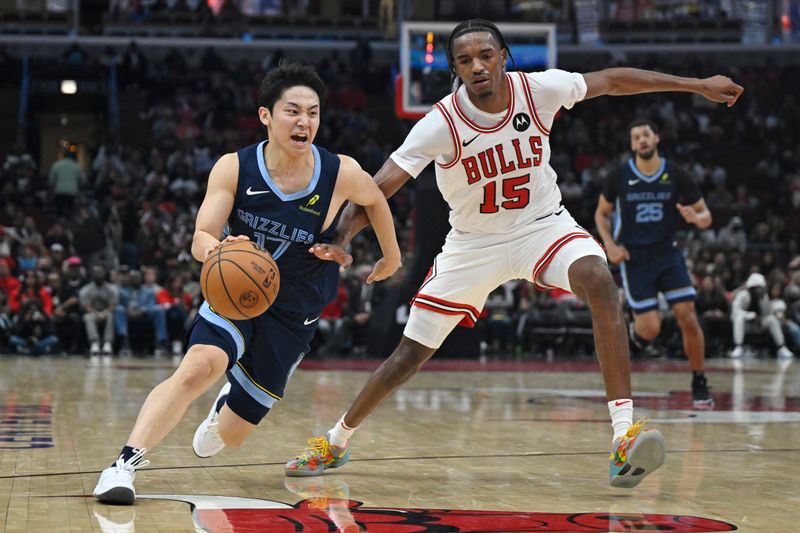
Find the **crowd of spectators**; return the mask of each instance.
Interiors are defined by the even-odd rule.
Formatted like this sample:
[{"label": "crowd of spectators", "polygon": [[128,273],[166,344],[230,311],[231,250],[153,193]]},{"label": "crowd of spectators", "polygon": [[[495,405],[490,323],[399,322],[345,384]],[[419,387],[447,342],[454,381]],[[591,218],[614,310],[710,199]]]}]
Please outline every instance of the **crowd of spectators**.
[{"label": "crowd of spectators", "polygon": [[[228,62],[212,50],[192,57],[174,49],[163,61],[148,61],[142,54],[122,75],[120,91],[137,91],[147,99],[147,111],[139,117],[148,134],[137,142],[120,142],[119,132],[99,130],[94,143],[77,150],[68,141],[58,146],[59,158],[50,168],[41,168],[24,144],[13,146],[1,157],[3,210],[0,214],[0,323],[5,349],[26,353],[181,353],[183,329],[202,301],[197,280],[200,266],[189,253],[194,221],[209,170],[220,155],[264,138],[254,97],[264,72],[280,60],[280,52],[258,61]],[[768,65],[734,69],[684,60],[681,64],[660,66],[664,71],[696,75],[727,72],[747,89],[735,109],[710,105],[690,95],[678,94],[600,99],[560,114],[552,136],[552,165],[557,172],[565,206],[588,229],[605,176],[628,156],[628,122],[636,117],[648,117],[660,125],[663,153],[689,170],[703,191],[714,217],[714,226],[702,232],[685,228],[679,236],[698,289],[698,311],[709,338],[709,354],[726,353],[733,344],[730,304],[751,273],[763,273],[773,309],[787,335],[787,344],[797,352],[800,317],[800,262],[797,258],[800,235],[800,148],[792,125],[800,123],[798,94],[785,89],[800,83],[799,67]],[[376,109],[392,109],[386,94],[390,83],[388,65],[373,65],[362,49],[357,63],[345,54],[328,54],[315,65],[330,89],[316,143],[356,158],[367,171],[374,174],[394,147],[388,130],[410,126],[376,117]],[[498,353],[538,351],[545,331],[557,332],[550,340],[569,340],[568,327],[592,340],[588,311],[568,293],[537,293],[526,283],[511,283],[498,289],[489,298],[481,325],[485,351]],[[354,266],[343,276],[338,296],[320,319],[319,349],[336,356],[362,352],[372,313],[385,291],[364,285],[365,270],[375,259],[376,247],[370,232],[364,232],[353,243]],[[403,251],[413,253],[413,184],[390,200]],[[113,50],[93,60],[97,69],[107,65]],[[573,65],[582,72],[604,65]],[[669,347],[669,331],[666,327],[664,347]],[[654,67],[644,60],[637,66]]]}]

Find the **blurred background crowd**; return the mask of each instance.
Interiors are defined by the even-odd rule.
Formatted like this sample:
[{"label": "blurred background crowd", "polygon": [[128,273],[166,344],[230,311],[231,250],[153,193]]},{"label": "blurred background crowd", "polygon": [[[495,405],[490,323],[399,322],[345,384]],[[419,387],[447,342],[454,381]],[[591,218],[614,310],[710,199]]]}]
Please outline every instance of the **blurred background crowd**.
[{"label": "blurred background crowd", "polygon": [[[210,168],[221,155],[262,139],[266,135],[257,118],[255,96],[261,77],[286,56],[279,48],[258,59],[244,56],[233,61],[215,49],[174,48],[154,60],[131,39],[126,46],[87,50],[78,44],[29,59],[9,48],[0,48],[0,88],[18,88],[26,69],[79,73],[115,71],[120,95],[134,95],[143,105],[108,111],[118,119],[90,124],[85,139],[58,138],[46,152],[34,126],[0,149],[0,348],[5,353],[132,354],[182,354],[184,329],[202,303],[198,280],[200,265],[189,253],[194,221]],[[731,303],[752,272],[764,274],[765,311],[779,318],[790,348],[800,350],[800,146],[794,129],[800,122],[800,96],[791,88],[800,85],[800,64],[757,59],[732,64],[696,54],[617,57],[571,54],[559,59],[559,68],[584,72],[620,64],[691,76],[728,75],[745,87],[745,95],[732,110],[684,93],[592,100],[558,116],[551,137],[552,159],[565,205],[585,228],[593,228],[593,214],[605,177],[629,157],[627,124],[635,117],[648,118],[660,126],[662,154],[686,168],[699,184],[715,220],[705,231],[684,227],[678,235],[698,291],[697,310],[706,332],[709,356],[726,355],[731,347]],[[395,118],[392,106],[393,63],[376,57],[370,42],[359,38],[351,48],[315,53],[313,61],[330,90],[316,144],[356,158],[367,172],[375,173],[414,123]],[[591,353],[591,321],[585,307],[567,292],[537,292],[527,283],[508,283],[491,294],[479,325],[483,354]],[[353,266],[343,274],[338,296],[323,312],[315,350],[331,356],[367,355],[365,334],[388,288],[363,284],[378,248],[368,230],[352,242]],[[314,11],[313,2],[283,4],[272,14],[269,2],[141,2],[113,2],[103,20],[143,23],[171,10],[218,16],[230,9],[233,17],[254,9],[258,16],[300,16]],[[737,2],[625,2],[606,2],[610,21],[709,19],[736,11]],[[415,245],[415,182],[390,199],[402,250],[411,256]],[[654,355],[680,355],[680,338],[668,314]],[[769,347],[770,337],[755,321],[748,331],[748,344]],[[575,24],[576,7],[566,15],[548,2],[543,18]],[[373,8],[375,26],[391,24],[376,18],[384,3]],[[393,319],[402,324],[405,312],[399,307]],[[779,23],[772,33],[779,36],[784,28]]]}]

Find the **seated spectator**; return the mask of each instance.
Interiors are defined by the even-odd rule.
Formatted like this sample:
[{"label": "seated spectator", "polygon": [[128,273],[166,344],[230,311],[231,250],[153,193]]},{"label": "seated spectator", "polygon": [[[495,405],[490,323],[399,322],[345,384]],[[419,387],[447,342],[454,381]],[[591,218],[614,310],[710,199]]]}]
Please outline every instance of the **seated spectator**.
[{"label": "seated spectator", "polygon": [[79,291],[84,284],[84,276],[81,259],[76,256],[71,256],[64,261],[63,272],[58,292],[58,302],[54,309],[53,316],[55,331],[61,342],[62,349],[70,353],[82,353],[85,348],[83,344],[83,335],[81,325],[82,319],[79,298]]},{"label": "seated spectator", "polygon": [[38,301],[42,311],[48,316],[52,316],[53,312],[53,302],[51,293],[45,286],[44,273],[39,271],[27,271],[22,279],[19,291],[14,297],[17,302],[16,307],[22,314],[22,309],[25,303],[32,300]]},{"label": "seated spectator", "polygon": [[735,296],[731,308],[731,318],[733,325],[733,335],[734,347],[730,354],[730,358],[741,358],[744,354],[745,327],[748,322],[752,322],[768,330],[777,348],[777,357],[783,359],[793,359],[793,354],[785,345],[785,341],[780,322],[771,309],[769,299],[766,293],[767,285],[765,277],[758,273],[752,273],[747,279],[744,289],[740,289]]},{"label": "seated spectator", "polygon": [[168,337],[171,343],[172,354],[178,356],[183,354],[183,338],[192,304],[192,297],[183,290],[183,276],[175,275],[170,278],[168,287],[161,287],[155,284],[156,270],[148,267],[145,271],[145,286],[157,287],[156,296],[156,302],[165,310]]},{"label": "seated spectator", "polygon": [[23,304],[14,329],[14,333],[10,338],[10,346],[18,353],[38,356],[53,350],[58,345],[58,338],[54,335],[52,321],[43,311],[41,302],[33,299],[27,301]]},{"label": "seated spectator", "polygon": [[165,310],[156,303],[156,294],[152,287],[142,286],[143,279],[140,271],[134,270],[129,273],[129,286],[120,288],[118,301],[115,310],[115,325],[120,342],[122,353],[130,355],[129,322],[134,321],[141,322],[155,333],[155,348],[156,356],[163,356],[165,346],[167,342],[166,319]]},{"label": "seated spectator", "polygon": [[9,306],[10,312],[14,313],[18,311],[18,295],[21,285],[19,280],[15,276],[11,275],[11,268],[14,262],[8,257],[0,257],[0,290]]},{"label": "seated spectator", "polygon": [[[79,292],[79,300],[81,307],[84,312],[83,316],[87,338],[90,344],[90,355],[97,355],[101,353],[108,355],[113,354],[114,332],[114,325],[113,314],[119,298],[117,286],[107,281],[105,268],[100,265],[94,265],[91,272],[91,281],[82,287]],[[104,324],[103,343],[101,351],[98,324],[101,320]]]},{"label": "seated spectator", "polygon": [[487,331],[486,341],[489,353],[502,353],[514,346],[515,325],[513,320],[514,306],[513,290],[516,283],[512,282],[507,282],[498,287],[490,293],[484,306],[488,313],[486,317]]},{"label": "seated spectator", "polygon": [[778,319],[781,325],[782,330],[784,334],[788,338],[790,346],[796,350],[800,349],[800,325],[792,320],[788,315],[788,306],[782,297],[782,285],[779,283],[774,283],[770,289],[770,307],[772,312]]},{"label": "seated spectator", "polygon": [[730,219],[727,225],[720,229],[716,241],[718,246],[724,250],[736,250],[740,252],[745,252],[747,245],[747,237],[741,217],[735,216]]},{"label": "seated spectator", "polygon": [[709,354],[723,350],[727,343],[722,339],[729,339],[731,334],[730,330],[731,326],[729,311],[729,305],[723,290],[721,281],[716,277],[706,276],[702,281],[698,290],[695,305],[698,318],[707,342],[706,353]]},{"label": "seated spectator", "polygon": [[8,300],[4,292],[0,291],[0,350],[5,351],[10,345],[10,336],[13,334],[14,326],[11,313],[8,304]]}]

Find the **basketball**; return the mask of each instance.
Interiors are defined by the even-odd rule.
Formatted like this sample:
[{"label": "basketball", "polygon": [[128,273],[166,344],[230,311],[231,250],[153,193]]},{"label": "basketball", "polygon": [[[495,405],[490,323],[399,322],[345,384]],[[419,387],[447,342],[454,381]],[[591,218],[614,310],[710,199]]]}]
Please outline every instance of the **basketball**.
[{"label": "basketball", "polygon": [[265,249],[252,241],[225,242],[206,259],[201,271],[201,289],[204,297],[215,312],[229,319],[236,320],[244,320],[253,318],[265,312],[274,301],[279,291],[280,277],[277,263]]}]

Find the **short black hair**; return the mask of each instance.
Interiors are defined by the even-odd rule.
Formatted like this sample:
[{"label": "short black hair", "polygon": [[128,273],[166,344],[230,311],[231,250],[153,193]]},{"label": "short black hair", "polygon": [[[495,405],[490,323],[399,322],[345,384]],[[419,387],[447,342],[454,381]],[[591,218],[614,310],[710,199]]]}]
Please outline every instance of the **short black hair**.
[{"label": "short black hair", "polygon": [[631,122],[628,126],[628,132],[630,133],[632,129],[637,127],[644,126],[649,126],[651,130],[652,130],[654,134],[659,134],[658,128],[651,120],[641,118],[637,118]]},{"label": "short black hair", "polygon": [[454,56],[453,51],[453,44],[456,39],[468,33],[479,32],[488,32],[492,34],[500,45],[501,50],[505,49],[513,65],[515,65],[514,61],[507,43],[503,35],[497,26],[489,20],[481,19],[471,19],[460,23],[453,29],[448,39],[446,54],[452,80],[457,77],[456,73]]},{"label": "short black hair", "polygon": [[262,80],[259,90],[257,100],[259,107],[265,107],[272,113],[275,102],[281,97],[285,90],[297,86],[305,86],[316,92],[321,106],[325,100],[327,92],[326,86],[313,67],[296,63],[280,64],[272,70]]}]

